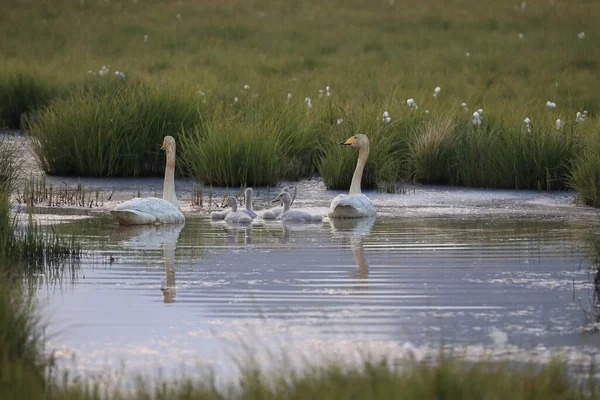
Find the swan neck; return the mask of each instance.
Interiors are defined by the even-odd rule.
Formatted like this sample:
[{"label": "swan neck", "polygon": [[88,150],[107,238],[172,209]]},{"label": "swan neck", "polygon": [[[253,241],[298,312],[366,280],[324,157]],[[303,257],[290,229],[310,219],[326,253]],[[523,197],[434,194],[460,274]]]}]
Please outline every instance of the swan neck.
[{"label": "swan neck", "polygon": [[369,145],[360,148],[356,168],[352,180],[349,192],[350,195],[355,194],[361,194],[361,182],[363,173],[367,160],[369,152]]},{"label": "swan neck", "polygon": [[163,199],[169,202],[179,209],[179,205],[175,191],[174,183],[175,161],[175,155],[168,151],[167,154],[167,160],[165,170],[164,184],[163,191]]},{"label": "swan neck", "polygon": [[290,202],[283,202],[283,208],[282,213],[284,213],[288,211],[289,211],[290,207]]},{"label": "swan neck", "polygon": [[238,206],[236,201],[234,201],[233,203],[232,201],[231,207],[232,213],[238,212],[237,211]]},{"label": "swan neck", "polygon": [[252,198],[252,196],[248,193],[246,193],[245,196],[245,206],[247,210],[252,211],[253,211]]}]

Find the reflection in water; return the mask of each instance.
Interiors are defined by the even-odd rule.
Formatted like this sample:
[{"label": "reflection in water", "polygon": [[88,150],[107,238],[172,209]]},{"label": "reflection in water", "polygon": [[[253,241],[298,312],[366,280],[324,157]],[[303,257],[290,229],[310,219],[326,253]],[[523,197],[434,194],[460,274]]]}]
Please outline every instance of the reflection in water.
[{"label": "reflection in water", "polygon": [[161,288],[163,295],[164,303],[171,303],[175,302],[176,289],[174,261],[177,241],[184,224],[167,224],[163,225],[139,225],[123,226],[119,225],[115,231],[110,237],[114,240],[123,241],[124,247],[143,248],[150,249],[162,247],[166,282]]},{"label": "reflection in water", "polygon": [[349,237],[354,258],[358,269],[350,272],[350,277],[361,281],[365,281],[365,285],[359,288],[366,289],[366,280],[369,274],[369,266],[365,258],[364,253],[363,240],[370,232],[375,221],[375,217],[371,218],[343,219],[330,219],[333,234],[336,236]]}]

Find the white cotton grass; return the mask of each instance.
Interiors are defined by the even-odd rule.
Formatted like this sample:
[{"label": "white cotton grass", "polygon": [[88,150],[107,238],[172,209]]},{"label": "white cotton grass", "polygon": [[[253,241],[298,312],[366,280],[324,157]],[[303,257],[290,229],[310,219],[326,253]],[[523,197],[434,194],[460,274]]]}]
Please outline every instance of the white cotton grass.
[{"label": "white cotton grass", "polygon": [[326,89],[326,94],[327,96],[331,96],[330,86],[326,86],[325,91]]},{"label": "white cotton grass", "polygon": [[318,97],[323,97],[324,91],[321,89],[319,89],[318,92]]},{"label": "white cotton grass", "polygon": [[293,97],[291,93],[288,93],[287,95],[287,99],[288,101],[292,99],[292,97]]},{"label": "white cotton grass", "polygon": [[518,35],[519,39],[522,39],[520,40],[524,39],[524,34],[523,33],[519,33]]},{"label": "white cotton grass", "polygon": [[246,84],[245,84],[243,88],[245,89],[243,90],[249,90],[250,88],[250,86]]},{"label": "white cotton grass", "polygon": [[146,34],[143,39],[144,43],[147,43],[148,41],[149,36]]},{"label": "white cotton grass", "polygon": [[337,125],[339,125],[343,123],[343,119],[342,118],[338,118],[337,121]]},{"label": "white cotton grass", "polygon": [[532,129],[531,124],[531,119],[528,117],[527,116],[524,120],[524,124],[526,125],[527,132],[530,133],[531,133]]},{"label": "white cotton grass", "polygon": [[466,57],[470,57],[471,55],[471,53],[467,51],[465,54]]},{"label": "white cotton grass", "polygon": [[382,119],[382,123],[383,122],[387,124],[391,123],[392,120],[387,111],[384,111]]},{"label": "white cotton grass", "polygon": [[417,110],[419,108],[417,104],[413,98],[410,98],[406,100],[406,103],[409,108]]},{"label": "white cotton grass", "polygon": [[436,98],[437,98],[437,97],[440,93],[441,92],[441,88],[439,86],[434,89],[433,97]]},{"label": "white cotton grass", "polygon": [[462,103],[460,104],[462,105],[460,105],[463,110],[463,111],[468,112],[469,110],[469,109],[466,103],[464,102]]},{"label": "white cotton grass", "polygon": [[579,32],[581,33],[577,33],[579,34],[577,35],[579,39],[584,39],[585,37],[585,32]]},{"label": "white cotton grass", "polygon": [[482,121],[481,114],[477,111],[475,111],[472,115],[473,119],[472,120],[472,124],[476,126],[482,125],[481,124],[481,119]]},{"label": "white cotton grass", "polygon": [[238,103],[239,102],[239,98],[237,97],[234,98],[234,103]]},{"label": "white cotton grass", "polygon": [[124,73],[120,71],[116,71],[115,74],[117,76],[122,79],[126,78],[125,77],[125,74]]},{"label": "white cotton grass", "polygon": [[588,113],[587,110],[584,110],[582,114],[582,112],[577,112],[576,115],[576,123],[580,123],[584,122],[587,117]]},{"label": "white cotton grass", "polygon": [[109,73],[109,68],[107,66],[103,65],[101,69],[100,69],[98,73],[101,77]]},{"label": "white cotton grass", "polygon": [[176,16],[177,19],[180,20],[182,19],[182,15],[179,13],[177,13]]},{"label": "white cotton grass", "polygon": [[562,123],[561,119],[557,119],[555,122],[555,127],[558,131],[559,130],[562,128]]},{"label": "white cotton grass", "polygon": [[312,101],[310,97],[306,97],[305,100],[304,100],[307,105],[307,108],[312,108]]},{"label": "white cotton grass", "polygon": [[556,103],[555,103],[551,101],[547,101],[546,106],[548,108],[556,108]]}]

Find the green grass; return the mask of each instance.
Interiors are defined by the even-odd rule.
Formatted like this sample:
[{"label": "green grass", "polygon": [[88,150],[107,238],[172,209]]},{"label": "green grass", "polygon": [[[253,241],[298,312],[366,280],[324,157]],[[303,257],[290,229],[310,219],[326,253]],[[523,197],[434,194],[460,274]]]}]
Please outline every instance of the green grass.
[{"label": "green grass", "polygon": [[112,176],[128,176],[159,175],[164,173],[164,155],[160,148],[164,136],[171,135],[177,138],[179,132],[183,129],[192,127],[199,119],[199,101],[193,96],[175,88],[151,88],[141,84],[115,83],[111,89],[81,90],[64,99],[56,99],[51,105],[32,116],[28,122],[28,132],[32,138],[33,148],[41,166],[47,174],[57,175]]},{"label": "green grass", "polygon": [[569,173],[569,186],[579,194],[581,201],[585,204],[596,207],[600,207],[600,137],[596,136],[586,142],[584,151],[580,157],[574,161]]},{"label": "green grass", "polygon": [[54,82],[52,78],[43,77],[35,73],[27,70],[13,72],[4,71],[0,75],[0,97],[2,100],[0,103],[0,126],[5,126],[12,129],[17,129],[21,128],[23,118],[29,113],[40,109],[45,106],[53,99],[59,97],[63,89]]},{"label": "green grass", "polygon": [[[52,3],[0,0],[0,8],[8,11],[0,16],[0,80],[9,100],[3,107],[20,120],[22,112],[33,112],[30,128],[42,166],[49,174],[100,175],[161,175],[162,163],[158,148],[164,134],[178,135],[192,175],[207,181],[239,185],[305,177],[318,170],[330,188],[348,188],[355,155],[332,144],[360,131],[372,137],[372,153],[363,184],[365,188],[383,187],[399,179],[495,188],[559,189],[565,187],[585,143],[598,131],[600,52],[600,5],[587,1],[572,3],[530,0],[524,8],[509,0],[483,4],[474,0],[426,1],[365,2],[354,0],[276,2],[272,0],[213,2],[180,1]],[[485,110],[482,126],[471,125],[471,113],[480,107]],[[589,110],[588,120],[575,126],[575,113]],[[381,127],[381,114],[388,110],[393,123]],[[524,117],[533,119],[533,132],[525,132]],[[408,109],[406,99],[414,98],[420,109]],[[208,125],[214,134],[227,136],[227,144],[207,132]],[[554,129],[554,121],[560,117],[564,124],[561,130]],[[265,145],[259,150],[249,137],[254,137]],[[105,64],[109,70],[102,78],[97,73]],[[272,163],[280,164],[282,172],[273,173]],[[318,95],[328,85],[332,96]],[[242,160],[227,160],[233,150]],[[117,70],[127,74],[123,81],[114,75]],[[435,86],[442,87],[439,96],[432,96]],[[279,152],[271,161],[258,159]],[[460,109],[462,101],[469,105],[468,113]],[[545,107],[548,100],[556,102],[556,108]],[[311,110],[302,100],[312,98]],[[205,125],[199,123],[198,108]]]}]

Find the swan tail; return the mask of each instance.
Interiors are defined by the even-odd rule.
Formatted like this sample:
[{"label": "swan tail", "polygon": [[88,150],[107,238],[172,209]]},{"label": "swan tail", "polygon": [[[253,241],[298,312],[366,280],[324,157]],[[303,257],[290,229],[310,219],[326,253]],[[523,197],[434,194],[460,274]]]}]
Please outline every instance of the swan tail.
[{"label": "swan tail", "polygon": [[116,210],[116,209],[109,212],[115,217],[118,223],[122,225],[141,225],[154,224],[158,222],[155,216],[142,212],[135,210]]}]

